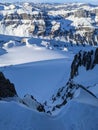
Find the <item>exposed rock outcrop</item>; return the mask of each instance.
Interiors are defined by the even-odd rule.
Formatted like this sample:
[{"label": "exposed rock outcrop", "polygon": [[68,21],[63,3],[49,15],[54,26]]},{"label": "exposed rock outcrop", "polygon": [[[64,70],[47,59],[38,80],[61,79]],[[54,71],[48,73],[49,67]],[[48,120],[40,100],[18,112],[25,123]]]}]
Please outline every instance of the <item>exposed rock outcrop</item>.
[{"label": "exposed rock outcrop", "polygon": [[78,18],[84,17],[88,17],[89,12],[85,10],[79,10],[74,13],[75,17],[80,17]]},{"label": "exposed rock outcrop", "polygon": [[23,105],[24,104],[30,108],[34,109],[40,112],[45,112],[44,105],[43,105],[36,100],[32,95],[27,95],[29,94],[25,95],[22,101],[23,101]]},{"label": "exposed rock outcrop", "polygon": [[97,63],[98,65],[98,47],[95,51],[93,50],[87,52],[85,51],[81,51],[73,57],[75,58],[74,59],[71,66],[71,75],[70,76],[72,80],[73,78],[73,77],[78,75],[78,70],[80,66],[83,66],[87,69],[85,70],[93,69],[93,68]]},{"label": "exposed rock outcrop", "polygon": [[17,92],[16,91],[13,83],[12,83],[7,79],[5,77],[1,71],[0,74],[0,98],[4,98],[17,96]]}]

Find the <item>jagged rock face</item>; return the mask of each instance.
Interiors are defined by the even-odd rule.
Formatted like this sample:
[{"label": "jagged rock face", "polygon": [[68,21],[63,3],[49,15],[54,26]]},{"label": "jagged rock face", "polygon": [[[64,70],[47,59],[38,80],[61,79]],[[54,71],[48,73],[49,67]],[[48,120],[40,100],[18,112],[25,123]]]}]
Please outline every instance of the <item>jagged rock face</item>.
[{"label": "jagged rock face", "polygon": [[14,85],[12,83],[11,84],[9,80],[5,78],[2,72],[0,72],[0,98],[4,98],[17,96],[17,95]]},{"label": "jagged rock face", "polygon": [[82,17],[88,17],[88,11],[84,10],[79,10],[74,13],[75,17],[81,18]]},{"label": "jagged rock face", "polygon": [[[80,91],[82,90],[89,94],[95,98],[97,98],[94,94],[82,85],[80,84],[74,83],[74,81],[72,80],[68,80],[70,81],[66,84],[67,85],[61,88],[57,91],[56,95],[53,95],[51,101],[52,99],[52,104],[53,104],[50,108],[49,106],[50,110],[50,111],[47,112],[51,114],[53,111],[54,111],[61,108],[62,107],[67,103],[68,103],[68,101],[73,99],[73,98],[77,97]],[[59,101],[61,102],[58,102]]]},{"label": "jagged rock face", "polygon": [[98,9],[95,9],[94,11],[96,16],[98,16]]},{"label": "jagged rock face", "polygon": [[95,52],[95,54],[94,65],[98,64],[98,47]]},{"label": "jagged rock face", "polygon": [[93,69],[93,68],[97,63],[98,65],[98,48],[94,51],[95,50],[88,51],[90,52],[82,51],[84,52],[80,51],[79,53],[74,56],[74,59],[71,66],[71,77],[70,75],[71,79],[75,78],[73,77],[78,75],[78,70],[80,66],[83,66],[87,69],[85,70]]},{"label": "jagged rock face", "polygon": [[29,94],[25,95],[22,101],[23,103],[24,104],[30,108],[34,109],[40,112],[45,112],[44,105],[43,105],[36,100],[32,95],[27,95]]}]

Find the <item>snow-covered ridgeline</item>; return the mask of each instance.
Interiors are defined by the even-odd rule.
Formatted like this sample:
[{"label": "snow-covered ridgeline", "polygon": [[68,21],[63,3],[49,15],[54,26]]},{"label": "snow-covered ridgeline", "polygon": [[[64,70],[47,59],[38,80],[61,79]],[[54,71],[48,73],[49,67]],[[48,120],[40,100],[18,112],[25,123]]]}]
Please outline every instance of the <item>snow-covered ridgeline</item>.
[{"label": "snow-covered ridgeline", "polygon": [[62,41],[68,42],[72,44],[77,44],[77,45],[81,44],[83,45],[88,44],[93,45],[97,45],[98,39],[97,35],[98,29],[98,7],[93,5],[85,4],[79,3],[81,4],[76,3],[72,4],[59,4],[61,5],[53,4],[45,4],[47,5],[41,4],[37,4],[31,3],[25,4],[21,3],[20,5],[14,4],[15,5],[10,4],[6,5],[4,4],[0,4],[1,9],[0,12],[0,34],[10,35],[19,36],[35,36],[39,37],[40,36],[44,38],[51,39],[55,38],[61,41],[64,40]]}]

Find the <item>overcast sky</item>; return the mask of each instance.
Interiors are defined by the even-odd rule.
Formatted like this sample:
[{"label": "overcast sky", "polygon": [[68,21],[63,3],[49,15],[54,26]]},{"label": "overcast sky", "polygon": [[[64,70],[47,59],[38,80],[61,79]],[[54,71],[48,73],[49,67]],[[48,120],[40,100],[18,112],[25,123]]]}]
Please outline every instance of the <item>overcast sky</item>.
[{"label": "overcast sky", "polygon": [[98,4],[98,0],[0,0],[0,2],[14,2],[19,1],[17,2],[27,1],[25,2],[29,1],[34,2],[40,2],[38,3],[43,2],[54,2],[61,3],[74,2],[80,2],[87,3]]}]

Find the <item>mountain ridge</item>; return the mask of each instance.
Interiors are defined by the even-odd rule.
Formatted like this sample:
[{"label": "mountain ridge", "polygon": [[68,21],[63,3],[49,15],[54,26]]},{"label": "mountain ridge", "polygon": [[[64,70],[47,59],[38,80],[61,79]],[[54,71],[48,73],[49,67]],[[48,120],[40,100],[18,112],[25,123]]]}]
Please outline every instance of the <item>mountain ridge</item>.
[{"label": "mountain ridge", "polygon": [[5,5],[7,4],[1,5],[1,11],[0,16],[1,20],[0,21],[1,27],[0,32],[1,34],[5,34],[12,35],[21,36],[26,37],[24,36],[35,37],[33,36],[42,37],[46,39],[57,39],[60,41],[62,41],[70,43],[73,45],[75,44],[78,45],[97,45],[98,39],[97,35],[98,27],[98,6],[94,6],[94,7],[88,4],[77,3],[73,4],[47,4],[37,4],[27,3],[23,3],[21,4],[11,4]]}]

